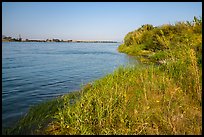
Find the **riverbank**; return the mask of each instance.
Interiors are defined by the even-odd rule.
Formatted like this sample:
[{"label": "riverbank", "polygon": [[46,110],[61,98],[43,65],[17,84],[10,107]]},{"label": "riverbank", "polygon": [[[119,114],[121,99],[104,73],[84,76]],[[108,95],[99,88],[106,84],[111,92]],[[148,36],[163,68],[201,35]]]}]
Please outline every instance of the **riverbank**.
[{"label": "riverbank", "polygon": [[12,129],[7,131],[7,134],[97,134],[136,134],[140,135],[147,134],[171,135],[178,134],[202,134],[202,44],[202,20],[200,25],[199,21],[196,24],[182,23],[171,26],[154,27],[145,25],[137,30],[126,35],[124,43],[117,49],[121,52],[138,56],[140,60],[148,65],[141,65],[130,67],[120,67],[113,72],[100,79],[88,84],[80,90],[38,105],[31,108],[26,116],[22,118],[16,126]]},{"label": "riverbank", "polygon": [[[180,81],[183,83],[178,83],[172,75],[175,73],[172,69],[169,76],[164,71],[165,69],[161,67],[150,66],[147,68],[140,67],[128,68],[120,68],[111,74],[93,83],[88,85],[80,91],[75,94],[67,95],[39,105],[30,109],[29,112],[10,133],[13,134],[201,134],[202,124],[201,91],[201,84],[198,80],[195,85],[189,85],[183,82],[192,82],[196,80],[185,73],[186,80]],[[198,92],[193,93],[190,89],[187,91],[183,90],[188,86]],[[185,84],[184,88],[179,86],[179,84]],[[194,72],[196,70],[194,69],[188,73]],[[70,103],[75,99],[76,103]],[[176,72],[181,73],[182,69]]]}]

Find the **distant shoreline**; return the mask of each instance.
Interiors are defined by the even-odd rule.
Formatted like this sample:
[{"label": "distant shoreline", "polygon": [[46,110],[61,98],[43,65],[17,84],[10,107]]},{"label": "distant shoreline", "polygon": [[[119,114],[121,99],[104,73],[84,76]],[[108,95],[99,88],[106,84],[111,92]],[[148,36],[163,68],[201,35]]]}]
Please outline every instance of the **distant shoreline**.
[{"label": "distant shoreline", "polygon": [[121,42],[113,41],[99,41],[95,40],[97,41],[87,40],[65,40],[67,41],[55,39],[51,40],[12,40],[2,39],[2,42],[60,42],[75,43],[119,43]]},{"label": "distant shoreline", "polygon": [[[62,43],[121,43],[119,42],[68,42],[62,41],[64,42],[59,42]],[[4,42],[40,42],[53,43],[55,42],[56,43],[55,41],[53,42],[39,41],[1,41]]]}]

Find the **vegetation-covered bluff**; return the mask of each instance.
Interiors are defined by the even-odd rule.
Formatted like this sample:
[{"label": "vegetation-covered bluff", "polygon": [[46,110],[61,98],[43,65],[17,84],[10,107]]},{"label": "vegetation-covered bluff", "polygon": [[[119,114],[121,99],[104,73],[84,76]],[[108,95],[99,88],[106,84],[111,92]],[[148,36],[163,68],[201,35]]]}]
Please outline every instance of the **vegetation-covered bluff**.
[{"label": "vegetation-covered bluff", "polygon": [[141,62],[148,63],[148,65],[139,65],[132,67],[121,67],[114,71],[114,73],[106,76],[87,85],[80,90],[38,105],[31,108],[26,116],[22,118],[14,128],[6,131],[6,134],[169,134],[202,134],[202,69],[202,20],[195,17],[192,22],[179,22],[172,25],[171,24],[154,27],[151,25],[144,25],[138,29],[127,34],[124,39],[124,43],[118,47],[118,51],[132,55],[136,55]]}]

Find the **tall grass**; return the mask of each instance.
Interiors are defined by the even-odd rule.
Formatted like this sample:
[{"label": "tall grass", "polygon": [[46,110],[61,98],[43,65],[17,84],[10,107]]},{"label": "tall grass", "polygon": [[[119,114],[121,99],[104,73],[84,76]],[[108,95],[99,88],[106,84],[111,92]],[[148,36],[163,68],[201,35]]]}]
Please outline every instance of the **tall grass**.
[{"label": "tall grass", "polygon": [[[182,74],[183,69],[181,67],[189,69],[193,71],[189,72],[190,73],[196,72],[196,67],[192,70],[192,65],[169,64],[162,66],[156,66],[152,65],[147,67],[139,66],[140,67],[125,68],[121,67],[114,72],[114,74],[110,74],[103,78],[94,82],[92,85],[86,88],[86,92],[81,92],[81,98],[77,100],[74,104],[70,104],[70,98],[68,95],[63,97],[62,105],[54,114],[51,122],[44,127],[41,131],[35,130],[34,134],[103,134],[179,134],[201,134],[202,126],[202,117],[201,104],[197,102],[201,94],[201,84],[199,78],[197,83],[190,85],[186,83],[193,83],[195,79],[194,75],[185,74],[189,78],[182,81],[176,77]],[[187,92],[189,86],[194,90]],[[164,70],[163,72],[165,66],[169,68]],[[195,96],[193,91],[196,91]],[[193,54],[189,54],[190,57]]]},{"label": "tall grass", "polygon": [[[176,66],[164,66],[170,68],[166,73],[162,67],[156,67],[152,65],[147,68],[146,67],[120,68],[112,74],[108,75],[102,79],[95,81],[89,90],[73,106],[68,103],[55,115],[55,120],[51,122],[44,132],[44,134],[123,134],[201,134],[202,124],[201,104],[196,101],[201,94],[201,89],[197,87],[201,86],[200,80],[197,84],[182,86],[183,80],[180,84],[175,74],[175,70],[170,70]],[[191,82],[195,81],[194,74],[184,81],[186,82]],[[191,89],[190,92],[186,92],[186,88],[189,86],[198,93],[195,97],[194,93]],[[182,72],[178,69],[177,76]],[[191,67],[191,65],[187,66],[181,65],[184,67]],[[192,70],[193,73],[196,70]],[[64,102],[69,102],[68,100]]]}]

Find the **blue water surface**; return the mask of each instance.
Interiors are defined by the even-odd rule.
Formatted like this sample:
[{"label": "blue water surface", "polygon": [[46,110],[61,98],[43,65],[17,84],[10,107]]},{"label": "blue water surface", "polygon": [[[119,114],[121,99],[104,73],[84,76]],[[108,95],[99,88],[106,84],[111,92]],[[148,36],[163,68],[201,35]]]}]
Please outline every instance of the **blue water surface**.
[{"label": "blue water surface", "polygon": [[114,71],[119,65],[125,65],[137,62],[137,61],[126,55],[118,52],[117,49],[120,43],[74,43],[38,42],[3,42],[2,45],[2,127],[10,127],[22,116],[27,112],[29,107],[44,101],[64,94],[75,90],[79,90],[81,86]]}]

